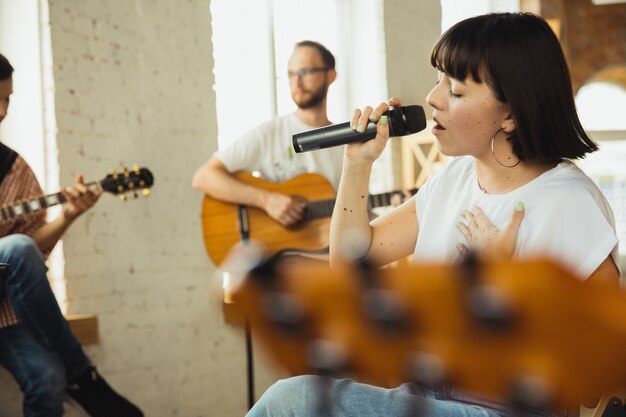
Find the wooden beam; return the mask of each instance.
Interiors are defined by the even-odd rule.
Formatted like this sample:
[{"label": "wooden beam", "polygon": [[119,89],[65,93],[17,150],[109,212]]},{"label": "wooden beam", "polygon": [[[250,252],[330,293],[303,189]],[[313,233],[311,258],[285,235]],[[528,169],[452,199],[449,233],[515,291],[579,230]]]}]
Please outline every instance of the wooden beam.
[{"label": "wooden beam", "polygon": [[82,345],[96,344],[99,342],[98,325],[98,320],[96,315],[70,315],[66,317],[72,332]]}]

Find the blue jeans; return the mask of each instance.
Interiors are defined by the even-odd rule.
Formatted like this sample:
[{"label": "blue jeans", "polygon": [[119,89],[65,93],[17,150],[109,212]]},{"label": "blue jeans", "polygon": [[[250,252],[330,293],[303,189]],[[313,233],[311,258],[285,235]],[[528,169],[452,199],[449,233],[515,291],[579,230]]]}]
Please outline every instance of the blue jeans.
[{"label": "blue jeans", "polygon": [[578,415],[578,410],[553,413],[546,413],[538,411],[513,412],[505,406],[489,401],[476,399],[451,390],[435,390],[410,383],[404,384],[397,388],[389,389],[358,383],[348,379],[336,379],[327,377],[306,375],[280,380],[270,387],[248,413],[246,417],[271,417],[286,416],[303,417],[372,417],[376,416],[403,417],[495,417],[514,415],[528,417]]},{"label": "blue jeans", "polygon": [[397,417],[500,417],[495,411],[477,406],[439,399],[433,391],[427,390],[416,391],[414,384],[406,384],[394,389],[387,389],[365,384],[361,384],[348,379],[337,379],[307,375],[280,380],[270,387],[248,413],[246,417],[274,417],[283,416],[312,417],[321,416],[344,417],[382,416]]},{"label": "blue jeans", "polygon": [[66,381],[77,376],[91,365],[80,344],[70,331],[69,326],[60,310],[47,278],[47,270],[43,256],[31,238],[23,235],[11,235],[0,239],[0,263],[10,264],[1,274],[0,287],[0,295],[8,298],[17,316],[20,320],[20,324],[0,330],[0,364],[6,367],[16,379],[24,395],[24,417],[39,416],[62,416],[65,393]]}]

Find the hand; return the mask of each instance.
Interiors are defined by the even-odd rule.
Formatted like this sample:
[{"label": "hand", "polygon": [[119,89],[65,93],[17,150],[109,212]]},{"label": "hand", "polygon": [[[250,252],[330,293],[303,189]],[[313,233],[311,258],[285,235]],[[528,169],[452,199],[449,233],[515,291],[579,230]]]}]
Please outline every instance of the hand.
[{"label": "hand", "polygon": [[264,208],[268,215],[274,219],[283,226],[287,227],[295,224],[302,220],[306,206],[306,201],[302,198],[290,196],[278,193],[271,193],[268,197],[264,206]]},{"label": "hand", "polygon": [[67,187],[60,191],[66,200],[66,204],[63,213],[66,218],[70,220],[73,220],[85,211],[92,207],[98,199],[102,193],[100,190],[95,189],[91,189],[85,186],[83,177],[78,174],[74,187]]},{"label": "hand", "polygon": [[356,143],[347,144],[345,154],[350,159],[360,159],[368,162],[372,162],[378,158],[382,153],[389,138],[389,127],[387,118],[380,121],[381,116],[387,111],[401,105],[399,98],[390,98],[387,102],[381,103],[374,109],[368,106],[362,110],[356,109],[351,121],[352,129],[362,133],[366,128],[368,123],[377,123],[377,136],[372,140],[361,143]]},{"label": "hand", "polygon": [[518,202],[514,211],[507,225],[501,230],[495,227],[480,208],[475,206],[473,210],[466,210],[461,214],[465,221],[457,223],[457,227],[467,240],[468,246],[460,243],[456,246],[459,252],[464,258],[468,254],[470,249],[477,251],[486,256],[511,258],[514,254],[519,228],[523,219],[525,214],[525,210],[522,202]]}]

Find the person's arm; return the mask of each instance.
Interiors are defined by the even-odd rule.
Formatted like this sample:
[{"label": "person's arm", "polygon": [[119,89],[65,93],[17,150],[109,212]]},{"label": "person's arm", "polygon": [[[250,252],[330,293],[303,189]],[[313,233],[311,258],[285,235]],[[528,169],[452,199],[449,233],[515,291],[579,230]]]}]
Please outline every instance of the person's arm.
[{"label": "person's arm", "polygon": [[302,219],[306,203],[301,199],[249,185],[237,180],[232,175],[218,158],[214,156],[210,159],[197,170],[192,181],[192,187],[214,198],[231,203],[248,205],[260,208],[279,223],[285,227],[296,223]]},{"label": "person's arm", "polygon": [[331,219],[330,236],[330,260],[331,264],[341,261],[345,257],[355,258],[364,256],[368,253],[372,235],[367,204],[368,191],[372,165],[373,161],[361,160],[355,160],[347,156],[349,144],[346,148],[346,154],[344,158],[343,169],[336,200]]},{"label": "person's arm", "polygon": [[591,275],[586,282],[591,284],[604,285],[611,286],[617,289],[620,287],[620,276],[619,271],[611,255],[609,255]]},{"label": "person's arm", "polygon": [[[366,256],[378,265],[386,264],[412,253],[415,243],[418,230],[417,220],[415,216],[415,203],[412,199],[369,223],[367,201],[369,181],[373,163],[382,153],[389,138],[389,129],[386,116],[378,123],[376,139],[361,143],[346,144],[342,176],[331,221],[330,238],[330,264],[338,263],[344,258],[356,258]],[[355,111],[351,124],[363,132],[368,122],[378,122],[383,113],[392,108],[386,103],[381,103],[375,110],[370,107]],[[393,98],[388,102],[396,106],[401,105],[399,100]]]},{"label": "person's arm", "polygon": [[31,236],[39,248],[44,253],[49,252],[56,244],[61,237],[77,217],[93,206],[100,196],[102,191],[89,188],[85,186],[83,176],[77,176],[75,186],[61,191],[66,200],[66,203],[60,216],[53,221],[44,225]]}]

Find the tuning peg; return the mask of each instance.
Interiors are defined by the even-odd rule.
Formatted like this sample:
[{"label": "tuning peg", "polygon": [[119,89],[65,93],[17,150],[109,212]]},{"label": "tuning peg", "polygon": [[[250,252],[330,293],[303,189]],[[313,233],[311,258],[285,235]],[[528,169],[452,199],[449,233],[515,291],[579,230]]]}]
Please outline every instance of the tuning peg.
[{"label": "tuning peg", "polygon": [[123,194],[124,190],[125,192],[123,185],[121,185],[121,184],[117,186],[117,190],[119,194]]},{"label": "tuning peg", "polygon": [[138,195],[137,194],[136,190],[132,190],[131,195],[132,198],[135,199],[136,199]]},{"label": "tuning peg", "polygon": [[139,164],[135,163],[133,165],[133,171],[137,174],[139,174],[140,173],[140,169]]},{"label": "tuning peg", "polygon": [[326,374],[335,375],[345,369],[347,362],[347,353],[345,347],[335,341],[318,339],[313,341],[308,348],[308,355],[309,365],[314,369],[322,372]]},{"label": "tuning peg", "polygon": [[125,167],[124,166],[123,171],[125,177],[129,177],[129,171],[127,167]]},{"label": "tuning peg", "polygon": [[115,181],[118,177],[118,175],[115,169],[113,169],[111,174],[114,180],[115,178]]},{"label": "tuning peg", "polygon": [[127,197],[126,195],[122,193],[121,195],[120,193],[120,197],[121,201],[125,202],[127,201]]},{"label": "tuning peg", "polygon": [[437,385],[443,383],[446,377],[446,367],[440,357],[434,354],[422,352],[416,352],[413,357],[409,361],[409,372],[412,379],[427,385]]},{"label": "tuning peg", "polygon": [[143,188],[142,191],[143,196],[145,197],[149,196],[151,192],[150,193],[150,189],[146,188]]},{"label": "tuning peg", "polygon": [[411,326],[409,315],[407,309],[402,300],[397,293],[390,290],[378,289],[369,289],[363,292],[362,303],[365,315],[378,330],[385,333],[387,337],[394,336],[399,337],[406,334]]},{"label": "tuning peg", "polygon": [[518,375],[516,379],[512,382],[511,393],[513,405],[518,405],[526,409],[529,408],[542,409],[549,406],[553,391],[550,386],[549,382],[543,377],[535,375]]}]

